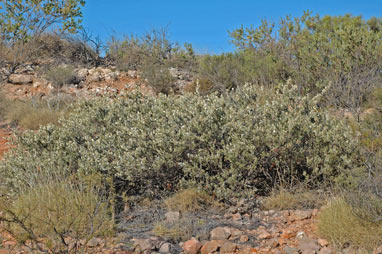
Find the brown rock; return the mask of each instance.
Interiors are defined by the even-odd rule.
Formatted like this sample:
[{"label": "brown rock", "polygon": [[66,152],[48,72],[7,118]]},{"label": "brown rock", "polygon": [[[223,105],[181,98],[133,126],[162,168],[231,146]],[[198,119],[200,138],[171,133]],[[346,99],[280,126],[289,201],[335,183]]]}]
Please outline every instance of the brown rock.
[{"label": "brown rock", "polygon": [[186,254],[195,254],[199,253],[201,248],[202,248],[202,244],[197,240],[193,238],[193,239],[187,241],[182,245],[182,249],[184,250]]},{"label": "brown rock", "polygon": [[226,227],[217,227],[210,232],[210,236],[211,240],[227,240],[231,235],[230,229]]},{"label": "brown rock", "polygon": [[295,212],[294,210],[293,217],[297,220],[301,220],[310,219],[312,216],[313,211],[311,210],[296,210]]},{"label": "brown rock", "polygon": [[262,240],[265,239],[271,239],[272,237],[272,235],[270,233],[266,232],[262,233],[261,234],[257,236],[257,238]]},{"label": "brown rock", "polygon": [[238,239],[243,235],[243,231],[240,230],[236,228],[229,228],[229,233],[230,231],[231,235],[229,239],[230,240],[234,240]]},{"label": "brown rock", "polygon": [[237,248],[237,244],[227,241],[223,243],[220,249],[220,253],[231,253],[235,252]]},{"label": "brown rock", "polygon": [[17,74],[11,74],[9,77],[9,83],[16,84],[32,84],[33,82],[34,77],[33,75]]},{"label": "brown rock", "polygon": [[320,246],[322,247],[326,247],[330,244],[329,243],[327,240],[323,239],[318,239],[317,241]]},{"label": "brown rock", "polygon": [[213,240],[204,244],[200,251],[201,251],[201,254],[207,254],[211,253],[218,252],[218,251],[222,245],[221,241]]},{"label": "brown rock", "polygon": [[373,254],[382,254],[382,246],[380,246],[378,247],[373,250]]},{"label": "brown rock", "polygon": [[242,220],[242,217],[240,213],[234,213],[236,214],[232,214],[232,217],[233,221],[237,221]]},{"label": "brown rock", "polygon": [[283,239],[288,239],[295,238],[296,236],[296,232],[294,232],[290,230],[285,230],[284,232],[283,230],[280,236]]},{"label": "brown rock", "polygon": [[247,235],[243,235],[240,237],[240,241],[241,243],[248,242],[249,238]]}]

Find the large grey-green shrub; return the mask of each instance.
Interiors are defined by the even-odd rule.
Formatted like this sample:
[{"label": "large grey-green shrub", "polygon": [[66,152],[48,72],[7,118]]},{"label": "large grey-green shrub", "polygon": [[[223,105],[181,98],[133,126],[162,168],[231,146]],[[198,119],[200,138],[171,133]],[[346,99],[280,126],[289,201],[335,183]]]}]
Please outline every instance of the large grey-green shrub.
[{"label": "large grey-green shrub", "polygon": [[299,97],[295,87],[289,83],[271,91],[255,87],[245,86],[224,96],[214,94],[203,97],[197,95],[152,97],[139,94],[131,94],[126,97],[111,98],[99,98],[81,102],[73,109],[73,113],[58,126],[43,127],[37,132],[27,132],[17,138],[17,147],[0,165],[1,183],[8,193],[17,192],[20,186],[33,185],[52,174],[66,176],[79,172],[87,174],[98,172],[112,177],[116,190],[131,195],[157,196],[180,187],[196,187],[210,192],[223,199],[232,196],[244,196],[267,191],[276,184],[291,186],[302,181],[312,186],[327,185],[348,176],[353,168],[357,166],[357,140],[343,123],[333,118],[316,104],[319,98]]}]

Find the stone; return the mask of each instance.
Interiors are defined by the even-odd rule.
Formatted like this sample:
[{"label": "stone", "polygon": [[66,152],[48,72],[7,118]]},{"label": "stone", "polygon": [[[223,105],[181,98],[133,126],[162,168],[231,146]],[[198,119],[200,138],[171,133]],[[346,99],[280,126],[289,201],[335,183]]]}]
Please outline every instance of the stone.
[{"label": "stone", "polygon": [[330,244],[329,243],[327,240],[323,239],[318,239],[317,242],[321,247],[326,247]]},{"label": "stone", "polygon": [[262,233],[256,237],[261,240],[267,239],[271,239],[272,238],[272,234],[268,233],[269,232],[266,232]]},{"label": "stone", "polygon": [[229,228],[229,231],[231,235],[229,239],[230,240],[234,240],[238,239],[243,235],[243,231],[240,230],[236,228]]},{"label": "stone", "polygon": [[171,212],[167,212],[165,215],[166,221],[172,223],[170,222],[175,222],[179,221],[181,216],[180,212],[175,212],[169,211]]},{"label": "stone", "polygon": [[84,68],[80,69],[77,72],[76,78],[80,81],[85,81],[89,72],[88,73],[88,69]]},{"label": "stone", "polygon": [[216,240],[212,240],[204,244],[200,251],[201,251],[201,254],[207,254],[211,253],[218,252],[222,244],[222,243]]},{"label": "stone", "polygon": [[242,217],[240,213],[234,213],[236,214],[232,214],[232,219],[233,221],[237,221],[242,220]]},{"label": "stone", "polygon": [[223,243],[220,249],[220,253],[231,253],[235,252],[237,248],[237,244],[227,241]]},{"label": "stone", "polygon": [[296,236],[296,232],[294,232],[290,230],[286,230],[282,231],[282,232],[280,236],[283,239],[288,239],[295,238]]},{"label": "stone", "polygon": [[32,84],[33,82],[34,77],[33,75],[17,74],[11,74],[8,79],[9,83],[23,85],[28,84]]},{"label": "stone", "polygon": [[321,249],[318,253],[319,254],[333,254],[334,253],[332,249],[327,247],[325,247]]},{"label": "stone", "polygon": [[100,243],[98,239],[94,238],[93,238],[87,242],[87,247],[93,248],[98,246]]},{"label": "stone", "polygon": [[137,71],[133,70],[129,70],[127,73],[129,77],[134,78],[134,79],[137,78]]},{"label": "stone", "polygon": [[295,212],[294,210],[293,217],[297,220],[301,220],[310,219],[312,216],[313,211],[311,210],[296,210]]},{"label": "stone", "polygon": [[185,252],[187,254],[197,254],[199,253],[201,248],[202,248],[202,244],[197,240],[193,238],[193,239],[187,241],[183,243],[182,248]]},{"label": "stone", "polygon": [[239,240],[241,243],[248,242],[249,238],[247,235],[242,235],[242,237],[241,235]]},{"label": "stone", "polygon": [[229,228],[225,227],[218,227],[214,229],[210,232],[210,239],[213,240],[226,240],[231,236],[231,232],[230,232]]},{"label": "stone", "polygon": [[299,254],[299,252],[297,248],[287,246],[283,249],[282,254]]},{"label": "stone", "polygon": [[373,254],[382,254],[382,246],[380,246],[378,247],[373,250]]},{"label": "stone", "polygon": [[170,243],[166,242],[162,244],[159,249],[159,253],[172,253],[172,252],[174,248],[172,244]]},{"label": "stone", "polygon": [[139,252],[143,252],[147,250],[151,250],[152,249],[152,245],[150,239],[133,239],[134,245],[134,250]]},{"label": "stone", "polygon": [[317,243],[317,241],[313,239],[308,237],[303,237],[299,242],[299,243],[298,247],[301,252],[307,251],[309,251],[305,253],[313,253],[319,250],[320,248],[320,247]]}]

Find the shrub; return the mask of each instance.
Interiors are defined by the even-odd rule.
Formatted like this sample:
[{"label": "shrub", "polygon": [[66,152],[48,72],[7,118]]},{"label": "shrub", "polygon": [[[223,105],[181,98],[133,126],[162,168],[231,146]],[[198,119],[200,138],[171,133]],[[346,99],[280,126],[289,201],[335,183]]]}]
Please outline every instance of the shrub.
[{"label": "shrub", "polygon": [[[268,96],[268,91],[248,86],[223,96],[214,94],[204,97],[195,95],[146,97],[136,93],[110,100],[109,98],[97,98],[79,103],[68,117],[60,122],[61,126],[49,126],[41,128],[38,132],[28,132],[18,137],[17,146],[0,164],[0,176],[9,193],[16,192],[21,184],[33,184],[40,179],[32,177],[37,170],[44,172],[62,172],[67,175],[80,172],[87,174],[97,172],[113,178],[115,189],[129,196],[139,195],[150,196],[159,196],[173,191],[179,188],[196,188],[212,193],[219,199],[250,196],[254,194],[267,192],[277,185],[292,186],[302,181],[308,186],[321,188],[345,179],[352,173],[352,169],[360,164],[357,150],[358,142],[352,135],[351,130],[343,123],[333,118],[316,104],[319,98],[298,97],[296,88],[289,83],[274,91],[272,97],[262,98],[264,94]],[[168,191],[168,185],[174,186]]]},{"label": "shrub", "polygon": [[354,215],[352,208],[342,199],[334,199],[325,207],[324,207],[319,214],[318,223],[318,229],[320,236],[325,238],[340,246],[344,246],[344,244],[350,244],[354,247],[360,247],[365,248],[371,251],[382,244],[381,236],[382,232],[382,224],[380,223],[366,221]]},{"label": "shrub", "polygon": [[382,44],[380,39],[381,35],[381,20],[374,18],[365,21],[361,16],[344,15],[340,16],[326,16],[322,17],[306,12],[302,16],[293,18],[289,16],[281,19],[278,25],[264,21],[257,27],[238,28],[230,33],[234,43],[240,52],[253,60],[247,62],[247,66],[253,70],[252,78],[261,85],[273,85],[291,78],[295,81],[299,88],[300,94],[320,91],[316,84],[320,82],[332,84],[330,91],[324,98],[327,104],[336,107],[349,109],[357,113],[365,98],[372,89],[381,83],[382,77],[379,71],[382,63]]},{"label": "shrub", "polygon": [[62,65],[60,66],[53,66],[47,70],[45,74],[46,78],[52,83],[54,87],[59,88],[66,84],[70,84],[75,82],[76,77],[74,71],[74,67],[70,65]]},{"label": "shrub", "polygon": [[142,78],[146,80],[149,86],[153,87],[154,91],[167,94],[175,88],[174,83],[175,79],[171,75],[169,71],[170,66],[185,70],[194,71],[196,64],[195,54],[190,44],[185,44],[184,49],[176,43],[172,42],[168,39],[168,33],[166,29],[161,29],[159,30],[154,30],[140,37],[134,36],[127,36],[123,41],[114,38],[109,42],[108,55],[116,64],[118,68],[125,71],[130,70],[142,70]]},{"label": "shrub", "polygon": [[38,185],[26,189],[13,199],[11,200],[4,198],[0,198],[0,221],[4,223],[5,230],[19,243],[27,246],[33,250],[48,250],[52,253],[74,253],[86,247],[86,243],[94,237],[109,236],[113,231],[113,223],[107,199],[95,191],[94,188],[88,189],[71,184],[62,180],[59,182],[52,182]]}]

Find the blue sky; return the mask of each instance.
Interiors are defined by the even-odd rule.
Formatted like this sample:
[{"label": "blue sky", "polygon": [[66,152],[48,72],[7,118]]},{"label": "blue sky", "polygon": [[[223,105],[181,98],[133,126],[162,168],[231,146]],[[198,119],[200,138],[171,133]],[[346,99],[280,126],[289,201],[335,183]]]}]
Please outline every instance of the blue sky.
[{"label": "blue sky", "polygon": [[373,16],[382,17],[382,0],[287,0],[266,0],[260,1],[252,0],[146,0],[87,0],[83,13],[83,26],[95,35],[99,35],[103,40],[107,40],[113,35],[120,37],[127,34],[141,35],[146,32],[168,26],[169,35],[171,40],[182,44],[186,42],[191,43],[199,53],[219,53],[234,50],[227,32],[242,26],[258,25],[263,18],[275,22],[286,15],[301,16],[304,10],[311,10],[313,14],[328,15],[339,15],[349,13],[356,15],[362,15],[365,19]]}]

